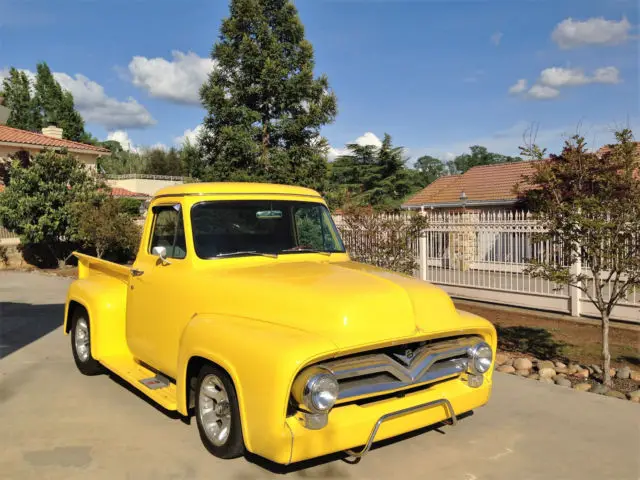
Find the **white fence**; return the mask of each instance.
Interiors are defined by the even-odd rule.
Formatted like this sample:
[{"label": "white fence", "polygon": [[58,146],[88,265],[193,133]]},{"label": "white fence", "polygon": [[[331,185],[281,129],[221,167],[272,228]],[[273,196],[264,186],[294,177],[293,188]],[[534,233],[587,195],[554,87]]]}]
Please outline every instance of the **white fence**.
[{"label": "white fence", "polygon": [[[534,242],[534,234],[543,228],[524,211],[496,211],[482,212],[468,210],[452,213],[423,212],[428,221],[428,227],[423,237],[414,242],[419,268],[418,276],[424,280],[441,286],[451,295],[456,297],[565,313],[575,316],[599,316],[594,306],[579,289],[532,277],[524,272],[531,259],[546,260],[563,258],[562,248],[552,242]],[[635,290],[612,311],[612,318],[640,323],[640,290]],[[580,265],[571,267],[575,273],[591,274],[587,269],[580,270]],[[353,232],[349,232],[350,240],[354,237]],[[353,242],[346,240],[348,248]]]}]

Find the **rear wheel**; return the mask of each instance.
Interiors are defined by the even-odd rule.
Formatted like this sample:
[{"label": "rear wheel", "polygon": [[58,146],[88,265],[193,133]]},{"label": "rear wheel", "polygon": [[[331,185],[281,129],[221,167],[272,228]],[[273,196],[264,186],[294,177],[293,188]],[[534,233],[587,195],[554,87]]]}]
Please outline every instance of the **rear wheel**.
[{"label": "rear wheel", "polygon": [[72,319],[71,342],[73,356],[77,367],[84,375],[92,376],[97,375],[103,372],[102,366],[92,357],[91,352],[90,330],[89,319],[86,311],[82,309],[77,309],[74,313]]},{"label": "rear wheel", "polygon": [[208,451],[217,457],[225,459],[235,458],[243,455],[245,450],[238,404],[236,392],[230,377],[221,369],[212,365],[204,365],[197,377],[195,407],[196,419],[201,439]]}]

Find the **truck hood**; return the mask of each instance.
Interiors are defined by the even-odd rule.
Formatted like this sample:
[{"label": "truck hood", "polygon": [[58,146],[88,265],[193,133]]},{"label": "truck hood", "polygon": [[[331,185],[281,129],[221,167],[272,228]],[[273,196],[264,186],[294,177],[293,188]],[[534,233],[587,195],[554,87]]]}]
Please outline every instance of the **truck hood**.
[{"label": "truck hood", "polygon": [[[213,313],[244,317],[281,325],[319,335],[331,341],[341,350],[352,350],[376,344],[390,344],[395,340],[423,333],[432,333],[455,329],[458,315],[451,298],[442,290],[428,283],[371,266],[349,261],[335,263],[334,262],[279,262],[232,270],[216,271],[210,306]],[[227,312],[219,310],[222,305],[232,305],[233,309]]]}]

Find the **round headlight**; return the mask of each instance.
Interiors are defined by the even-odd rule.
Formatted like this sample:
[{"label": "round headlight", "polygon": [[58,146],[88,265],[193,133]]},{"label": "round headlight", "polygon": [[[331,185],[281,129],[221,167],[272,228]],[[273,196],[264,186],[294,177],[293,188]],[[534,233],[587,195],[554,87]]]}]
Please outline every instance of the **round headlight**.
[{"label": "round headlight", "polygon": [[491,365],[493,357],[493,353],[490,346],[483,342],[477,344],[470,349],[471,364],[472,370],[478,373],[484,373],[488,371]]},{"label": "round headlight", "polygon": [[338,383],[334,376],[328,373],[322,373],[311,377],[308,381],[305,389],[304,402],[307,407],[311,410],[320,413],[329,411],[335,404],[338,398],[339,388]]}]

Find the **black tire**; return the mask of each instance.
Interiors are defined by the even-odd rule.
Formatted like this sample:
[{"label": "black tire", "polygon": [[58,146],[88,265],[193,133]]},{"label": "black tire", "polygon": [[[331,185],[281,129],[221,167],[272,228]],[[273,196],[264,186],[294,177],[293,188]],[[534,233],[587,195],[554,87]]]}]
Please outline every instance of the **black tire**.
[{"label": "black tire", "polygon": [[[195,387],[195,415],[200,437],[205,447],[210,453],[219,458],[226,459],[236,458],[244,455],[245,451],[241,420],[236,391],[232,381],[227,373],[219,367],[212,365],[204,365],[201,369],[198,375]],[[216,377],[220,380],[226,391],[228,398],[229,413],[230,419],[229,434],[223,445],[216,445],[208,436],[201,417],[201,388],[204,380],[211,377],[212,375]]]},{"label": "black tire", "polygon": [[[91,352],[90,329],[89,317],[85,309],[80,308],[76,308],[72,315],[71,324],[71,346],[74,360],[79,371],[83,374],[89,376],[93,376],[98,375],[104,372],[102,365],[93,358]],[[88,336],[87,345],[88,352],[79,352],[77,348],[78,343],[76,339],[78,335],[82,335],[84,333]],[[86,332],[81,332],[80,329],[86,325]]]}]

